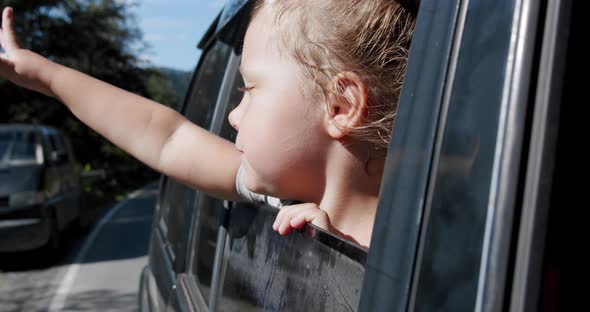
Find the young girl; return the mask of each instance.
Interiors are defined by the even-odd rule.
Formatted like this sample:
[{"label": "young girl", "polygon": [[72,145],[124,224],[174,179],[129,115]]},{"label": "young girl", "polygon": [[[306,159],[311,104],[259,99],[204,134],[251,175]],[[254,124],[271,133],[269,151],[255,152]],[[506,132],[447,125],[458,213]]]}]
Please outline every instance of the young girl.
[{"label": "young girl", "polygon": [[281,206],[277,198],[292,199],[304,203],[282,207],[273,226],[281,235],[285,235],[309,222],[368,248],[374,221],[385,155],[390,138],[414,23],[414,16],[393,0],[269,0],[257,2],[245,38],[240,70],[245,84],[243,100],[229,116],[229,122],[239,131],[235,144],[226,141],[191,123],[176,111],[55,63],[30,51],[19,48],[12,26],[12,9],[3,9],[0,43],[5,51],[0,57],[0,75],[16,84],[59,99],[83,122],[138,159],[160,172],[218,197],[233,200],[263,200]]}]

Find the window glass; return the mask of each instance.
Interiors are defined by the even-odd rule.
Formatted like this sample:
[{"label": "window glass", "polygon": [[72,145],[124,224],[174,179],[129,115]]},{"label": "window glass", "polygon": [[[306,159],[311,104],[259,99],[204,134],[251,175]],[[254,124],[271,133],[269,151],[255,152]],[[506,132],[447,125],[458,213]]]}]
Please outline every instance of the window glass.
[{"label": "window glass", "polygon": [[191,272],[196,281],[204,300],[208,302],[209,295],[211,284],[212,273],[217,243],[217,238],[223,211],[223,202],[220,200],[207,195],[201,192],[198,204],[198,211],[196,227],[195,241],[192,267]]},{"label": "window glass", "polygon": [[14,131],[2,131],[0,134],[0,163],[25,162],[36,161],[36,140],[34,132]]},{"label": "window glass", "polygon": [[415,311],[460,311],[473,310],[477,293],[482,247],[491,191],[491,184],[498,138],[500,111],[505,82],[505,70],[511,32],[512,4],[507,1],[486,1],[468,2],[468,7],[457,65],[443,128],[439,134],[442,140],[436,159],[437,165],[432,175],[433,180],[429,211],[425,213],[427,217],[422,256],[417,265],[419,269],[415,307]]},{"label": "window glass", "polygon": [[[193,264],[192,273],[195,278],[203,296],[206,301],[208,300],[213,266],[219,227],[221,223],[221,218],[223,210],[223,201],[209,196],[202,193],[200,196],[196,228]],[[236,73],[235,77],[230,90],[230,94],[227,107],[224,113],[224,120],[220,134],[221,137],[234,142],[237,134],[236,130],[227,121],[229,112],[240,103],[243,93],[238,89],[244,85],[241,76]]]},{"label": "window glass", "polygon": [[[190,234],[191,221],[193,217],[196,191],[172,179],[168,179],[165,184],[161,201],[159,215],[160,229],[169,245],[175,271],[178,272],[182,271],[185,265],[187,245]],[[204,129],[210,129],[214,111],[226,66],[231,50],[227,45],[216,43],[204,54],[199,70],[190,91],[184,111],[184,115],[190,120]]]},{"label": "window glass", "polygon": [[57,134],[51,134],[47,137],[49,137],[50,147],[51,145],[51,150],[57,152],[61,152],[65,150],[64,148],[63,141],[62,142]]},{"label": "window glass", "polygon": [[62,156],[64,161],[68,162],[71,160],[68,151],[65,139],[63,136],[63,134],[59,134],[55,136],[56,143],[59,151],[61,153],[63,153]]},{"label": "window glass", "polygon": [[169,247],[175,272],[179,272],[184,265],[188,235],[190,227],[190,222],[193,212],[195,193],[193,189],[172,179],[168,179],[163,192],[164,196],[161,202],[161,210],[166,212],[161,220],[163,232]]},{"label": "window glass", "polygon": [[223,287],[219,305],[221,311],[356,311],[359,303],[365,268],[366,250],[307,225],[303,231],[295,231],[287,236],[281,236],[271,228],[278,210],[274,207],[242,203],[238,203],[231,209],[229,232],[230,239],[227,243],[229,251],[224,254],[225,265],[222,283]]},{"label": "window glass", "polygon": [[190,120],[204,129],[209,129],[211,125],[213,115],[219,92],[224,75],[227,62],[231,53],[231,48],[227,45],[217,41],[204,56],[198,75],[193,83],[188,101],[185,108],[184,115]]}]

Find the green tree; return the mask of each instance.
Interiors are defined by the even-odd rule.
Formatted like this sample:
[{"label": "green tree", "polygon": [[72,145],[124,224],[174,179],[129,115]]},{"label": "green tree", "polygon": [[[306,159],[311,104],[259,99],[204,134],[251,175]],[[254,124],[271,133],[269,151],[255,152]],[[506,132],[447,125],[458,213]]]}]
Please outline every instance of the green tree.
[{"label": "green tree", "polygon": [[[132,12],[133,4],[127,1],[111,0],[0,0],[1,7],[12,6],[15,10],[15,29],[23,47],[30,49],[57,62],[76,69],[121,88],[171,106],[177,104],[178,98],[162,74],[154,69],[141,67],[138,55],[147,48]],[[60,104],[54,99],[16,87],[7,81],[0,80],[0,122],[5,123],[17,122],[50,125],[64,130],[72,139],[79,160],[88,167],[107,170],[107,181],[101,181],[94,186],[102,193],[120,192],[142,184],[156,177],[155,173],[114,146],[76,119],[65,106]]]}]

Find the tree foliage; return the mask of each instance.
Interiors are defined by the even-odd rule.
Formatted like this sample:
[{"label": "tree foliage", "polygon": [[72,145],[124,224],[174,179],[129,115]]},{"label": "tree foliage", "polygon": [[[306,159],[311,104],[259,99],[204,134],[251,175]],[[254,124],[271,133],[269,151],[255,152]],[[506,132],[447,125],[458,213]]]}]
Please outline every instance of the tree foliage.
[{"label": "tree foliage", "polygon": [[[143,67],[138,55],[147,48],[132,12],[133,4],[128,1],[114,0],[0,0],[1,7],[12,6],[15,10],[15,29],[23,47],[30,49],[55,61],[83,72],[121,88],[171,106],[177,104],[178,97],[165,77],[156,69]],[[87,167],[107,170],[108,180],[96,185],[104,192],[127,189],[144,183],[157,176],[153,172],[108,142],[75,118],[65,106],[48,97],[16,87],[7,81],[0,80],[0,123],[30,123],[54,126],[63,130],[71,137],[79,160]]]}]

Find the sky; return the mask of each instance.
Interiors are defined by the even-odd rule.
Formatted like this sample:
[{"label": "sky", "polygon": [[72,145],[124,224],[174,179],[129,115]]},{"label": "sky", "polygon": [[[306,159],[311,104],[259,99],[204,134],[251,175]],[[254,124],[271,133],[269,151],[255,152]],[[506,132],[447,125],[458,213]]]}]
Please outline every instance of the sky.
[{"label": "sky", "polygon": [[153,65],[188,71],[192,71],[197,63],[200,51],[195,47],[223,6],[226,0],[136,0],[137,6],[134,10],[139,26],[143,33],[145,41],[152,47],[140,56],[144,59],[149,60]]}]

